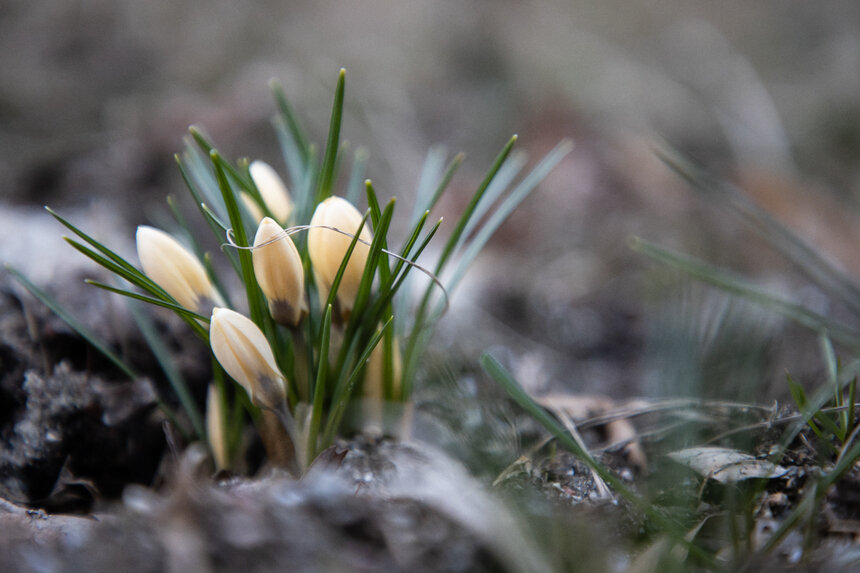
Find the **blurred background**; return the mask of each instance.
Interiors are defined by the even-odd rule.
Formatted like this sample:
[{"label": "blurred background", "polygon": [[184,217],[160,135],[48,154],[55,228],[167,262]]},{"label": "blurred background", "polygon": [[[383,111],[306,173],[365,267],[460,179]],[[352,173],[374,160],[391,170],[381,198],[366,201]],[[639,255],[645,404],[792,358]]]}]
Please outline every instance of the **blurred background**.
[{"label": "blurred background", "polygon": [[[849,322],[827,292],[813,286],[733,212],[695,192],[656,158],[654,144],[665,140],[746,192],[851,276],[860,270],[856,203],[860,197],[860,3],[853,1],[592,1],[540,0],[260,1],[0,0],[0,256],[54,291],[78,290],[84,264],[60,239],[63,230],[40,208],[47,203],[123,252],[132,253],[134,226],[160,216],[167,192],[185,196],[173,159],[190,124],[202,125],[226,155],[264,159],[285,173],[270,120],[275,110],[267,82],[278,77],[316,142],[324,141],[338,68],[347,68],[347,107],[343,138],[371,151],[369,174],[382,197],[398,195],[407,211],[427,150],[438,144],[468,155],[440,214],[455,213],[513,132],[532,163],[565,137],[575,142],[574,151],[500,232],[457,296],[439,346],[452,362],[472,363],[488,346],[509,354],[526,384],[539,391],[556,388],[616,395],[700,394],[761,400],[784,394],[784,371],[813,382],[821,368],[816,338],[772,314],[656,267],[628,248],[628,237],[636,235],[734,269],[787,298]],[[78,300],[104,296],[87,288]],[[98,324],[99,313],[84,319]]]}]

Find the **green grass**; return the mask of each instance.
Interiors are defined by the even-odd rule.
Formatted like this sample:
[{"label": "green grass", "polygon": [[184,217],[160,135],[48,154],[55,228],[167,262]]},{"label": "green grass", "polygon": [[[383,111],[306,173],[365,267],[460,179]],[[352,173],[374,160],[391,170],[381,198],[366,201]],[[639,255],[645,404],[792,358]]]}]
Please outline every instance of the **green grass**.
[{"label": "green grass", "polygon": [[[820,519],[832,487],[855,468],[860,459],[856,413],[856,388],[860,365],[860,332],[854,316],[845,317],[845,322],[821,314],[758,286],[755,280],[682,253],[671,251],[636,236],[628,241],[631,249],[655,263],[648,272],[684,275],[720,291],[730,302],[713,319],[701,341],[686,331],[682,347],[660,349],[671,362],[705,362],[704,356],[681,356],[722,332],[737,328],[748,329],[750,322],[738,322],[736,304],[752,305],[811,331],[819,340],[823,378],[811,395],[788,373],[787,385],[796,414],[787,414],[753,404],[712,402],[699,398],[663,409],[657,404],[581,422],[580,427],[591,427],[616,419],[659,415],[660,423],[637,438],[649,444],[651,472],[631,485],[623,482],[550,413],[536,402],[492,355],[485,355],[480,362],[486,372],[514,401],[544,427],[552,442],[577,455],[610,486],[615,496],[627,502],[643,520],[636,564],[647,570],[743,570],[777,550],[794,533],[790,543],[806,561],[823,538],[819,532]],[[855,315],[860,305],[860,292],[853,279],[832,266],[823,256],[749,200],[741,190],[704,171],[675,150],[661,144],[657,152],[667,164],[709,200],[723,202],[750,223],[781,253],[797,266],[802,274]],[[674,448],[702,448],[718,444],[741,453],[766,451],[748,463],[783,465],[790,469],[784,478],[757,478],[725,484],[675,468],[664,456]],[[760,536],[756,531],[769,492],[785,493],[789,507],[775,518],[772,530]],[[736,357],[730,354],[724,359],[740,361],[745,338],[734,335]],[[685,385],[694,384],[696,369],[681,370]],[[751,423],[742,421],[741,412],[757,413]],[[685,313],[676,303],[665,312],[676,315]],[[702,325],[691,324],[693,333],[702,331]],[[690,317],[673,316],[683,325]],[[703,315],[693,312],[692,321],[702,320]],[[724,418],[718,410],[736,411]],[[840,355],[851,358],[843,365]]]},{"label": "green grass", "polygon": [[[415,209],[402,239],[389,232],[398,216],[396,199],[381,203],[376,187],[363,177],[370,157],[364,148],[356,148],[350,161],[341,139],[346,83],[345,70],[340,70],[336,82],[328,133],[321,157],[279,83],[271,83],[278,114],[273,123],[283,153],[294,206],[288,229],[302,258],[309,315],[294,329],[274,322],[255,276],[250,248],[255,223],[239,199],[245,192],[268,214],[268,210],[248,170],[249,159],[227,159],[201,127],[191,126],[184,151],[176,156],[179,172],[201,216],[222,249],[222,253],[207,253],[173,197],[168,197],[168,208],[176,225],[174,233],[182,236],[205,268],[216,290],[231,308],[247,314],[265,336],[286,379],[287,417],[309,412],[308,419],[287,420],[296,427],[293,438],[306,441],[294,450],[307,452],[307,459],[296,460],[299,467],[305,467],[343,431],[344,412],[361,396],[366,364],[377,348],[383,357],[383,402],[408,402],[435,324],[442,317],[455,288],[485,244],[516,207],[530,195],[546,175],[569,152],[569,144],[563,143],[526,174],[524,153],[512,157],[516,135],[506,143],[451,228],[431,214],[464,160],[462,153],[449,160],[437,149],[429,153],[419,182]],[[357,202],[363,188],[366,207],[363,223],[374,233],[350,317],[345,322],[339,317],[337,291],[359,239],[356,231],[328,293],[318,292],[305,234],[317,204],[333,194],[342,194]],[[139,268],[49,208],[49,212],[78,238],[67,240],[71,246],[112,273],[125,284],[88,281],[100,289],[177,313],[203,344],[208,344],[208,315],[182,306]],[[178,374],[144,314],[135,312],[141,330],[170,381],[197,436],[204,439],[203,417],[187,383]],[[214,359],[214,376],[225,411],[235,412],[237,404],[249,411],[252,421],[260,415],[241,392],[226,392],[226,374]],[[55,307],[69,323],[111,358],[110,348],[94,339],[68,312]],[[421,260],[431,242],[445,234],[438,258],[426,263]],[[228,443],[237,445],[242,428],[234,414],[226,428]],[[236,283],[222,276],[225,269],[233,271],[244,292],[229,292],[225,285]],[[415,273],[429,277],[417,290],[412,281]],[[341,166],[352,165],[349,173],[342,177]]]}]

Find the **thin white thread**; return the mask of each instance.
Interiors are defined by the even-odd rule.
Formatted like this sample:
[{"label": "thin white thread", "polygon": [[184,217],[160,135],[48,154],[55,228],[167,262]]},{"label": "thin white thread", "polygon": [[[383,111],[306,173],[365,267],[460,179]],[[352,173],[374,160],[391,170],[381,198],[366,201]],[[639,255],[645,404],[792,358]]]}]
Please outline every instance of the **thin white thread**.
[{"label": "thin white thread", "polygon": [[[332,226],[320,225],[298,225],[290,227],[283,228],[278,235],[258,245],[248,246],[240,246],[235,243],[233,236],[233,228],[227,229],[226,236],[228,243],[222,244],[222,248],[227,247],[231,247],[240,250],[253,250],[267,246],[299,232],[314,229],[325,229],[339,233],[353,239],[355,235]],[[441,290],[445,299],[445,304],[442,315],[449,309],[449,296],[447,290],[436,275],[431,271],[420,265],[382,247],[381,252],[393,257],[418,270],[431,279]],[[370,247],[371,243],[359,237],[356,241]]]}]

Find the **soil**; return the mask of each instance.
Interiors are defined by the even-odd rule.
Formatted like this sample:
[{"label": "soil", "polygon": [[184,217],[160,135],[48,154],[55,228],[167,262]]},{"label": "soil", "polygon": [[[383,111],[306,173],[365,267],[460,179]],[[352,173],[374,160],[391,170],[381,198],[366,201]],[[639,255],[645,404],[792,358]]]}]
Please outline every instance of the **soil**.
[{"label": "soil", "polygon": [[[206,453],[198,444],[185,448],[156,406],[159,382],[143,377],[128,382],[106,361],[71,359],[90,350],[31,301],[24,303],[8,289],[3,297],[2,382],[3,409],[0,515],[0,571],[280,571],[287,565],[294,571],[565,571],[584,559],[597,570],[634,570],[659,542],[647,516],[622,496],[601,490],[587,464],[542,438],[542,432],[528,419],[515,422],[523,454],[500,472],[488,456],[479,464],[461,449],[445,451],[427,441],[398,441],[357,436],[328,450],[300,481],[265,467],[252,477],[215,475]],[[829,458],[808,429],[791,442],[779,464],[789,471],[777,479],[724,485],[708,481],[665,457],[672,442],[660,428],[716,435],[750,422],[750,430],[723,439],[721,445],[740,445],[765,457],[780,437],[781,420],[792,413],[754,409],[729,417],[723,404],[689,408],[685,415],[640,405],[635,416],[637,455],[631,455],[630,442],[606,446],[606,416],[625,409],[623,404],[589,398],[588,419],[578,421],[599,461],[636,493],[650,496],[670,516],[714,549],[730,547],[726,526],[726,500],[750,495],[752,543],[761,545],[797,507]],[[856,562],[854,543],[860,533],[860,469],[854,467],[824,498],[821,512],[809,521],[809,538],[793,531],[774,552],[735,565],[750,567],[843,570]],[[483,431],[491,435],[514,409],[498,396],[495,409],[483,404]],[[601,538],[598,552],[586,542],[565,545],[558,540],[594,521],[603,525],[581,535],[583,540]],[[547,538],[535,537],[534,531],[555,531]],[[441,420],[439,411],[425,416]]]},{"label": "soil", "polygon": [[[754,552],[811,493],[810,484],[834,463],[832,447],[804,428],[777,461],[787,472],[778,478],[718,484],[668,459],[667,453],[710,441],[764,458],[771,454],[791,413],[784,372],[811,390],[825,381],[817,334],[652,264],[628,249],[627,238],[635,234],[732,269],[817,312],[851,322],[838,297],[789,262],[721,202],[702,199],[654,156],[655,132],[707,163],[851,274],[860,269],[856,204],[858,192],[857,2],[844,0],[822,7],[808,3],[697,3],[441,2],[367,3],[269,2],[245,11],[225,2],[52,2],[0,4],[0,255],[56,297],[134,366],[139,375],[129,379],[0,270],[0,572],[143,571],[676,571],[678,552],[644,512],[615,492],[606,493],[584,462],[561,449],[478,371],[474,361],[486,349],[501,357],[533,396],[600,397],[606,407],[570,414],[597,459],[683,531],[716,552],[725,570],[859,571],[860,473],[853,466],[770,554]],[[62,230],[40,207],[47,202],[125,255],[132,252],[133,225],[164,219],[164,194],[186,195],[172,159],[189,124],[203,125],[229,156],[247,155],[280,165],[267,80],[280,77],[316,142],[325,140],[333,78],[341,64],[349,70],[344,137],[373,149],[370,173],[382,193],[409,201],[428,148],[439,142],[470,153],[440,211],[453,222],[497,149],[515,130],[533,162],[563,138],[574,138],[575,150],[499,232],[455,297],[458,305],[441,326],[420,392],[412,439],[397,442],[358,436],[342,441],[301,481],[249,461],[250,475],[217,476],[206,457],[157,406],[178,406],[124,306],[82,284],[83,277],[104,278],[62,243]],[[155,312],[154,323],[201,404],[208,384],[207,355],[168,315]],[[606,423],[607,417],[631,422],[624,441]],[[663,397],[696,401],[657,409]],[[732,549],[745,543],[744,561],[732,562]],[[751,405],[745,410],[725,406],[726,399]]]}]

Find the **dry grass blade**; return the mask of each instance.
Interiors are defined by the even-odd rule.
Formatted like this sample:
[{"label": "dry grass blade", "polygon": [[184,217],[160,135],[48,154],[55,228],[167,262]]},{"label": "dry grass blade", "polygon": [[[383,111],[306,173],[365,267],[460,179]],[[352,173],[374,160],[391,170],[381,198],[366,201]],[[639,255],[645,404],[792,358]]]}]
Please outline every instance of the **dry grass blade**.
[{"label": "dry grass blade", "polygon": [[[591,454],[584,441],[579,433],[571,416],[567,414],[566,409],[550,405],[542,404],[546,408],[551,411],[562,424],[583,452]],[[612,494],[605,482],[592,466],[589,468],[600,498],[605,499],[612,499]]]},{"label": "dry grass blade", "polygon": [[707,400],[692,398],[671,399],[663,400],[652,400],[640,398],[634,398],[620,404],[604,412],[596,414],[592,413],[588,419],[580,421],[579,427],[584,429],[606,424],[619,419],[626,419],[640,417],[656,413],[685,411],[687,415],[692,411],[698,411],[721,414],[726,413],[727,415],[755,411],[765,415],[772,411],[772,407],[748,403],[719,400]]},{"label": "dry grass blade", "polygon": [[[581,421],[597,415],[605,415],[613,410],[616,406],[616,402],[606,396],[592,395],[572,395],[550,394],[537,399],[538,403],[550,410],[562,421],[569,430],[568,423],[573,427],[573,419],[580,420],[577,424],[580,428],[584,428]],[[612,444],[617,444],[623,447],[629,461],[641,471],[645,471],[647,467],[647,459],[638,441],[636,429],[629,420],[629,416],[614,416],[599,424],[592,423],[588,427],[603,427],[606,434],[606,440]]]}]

